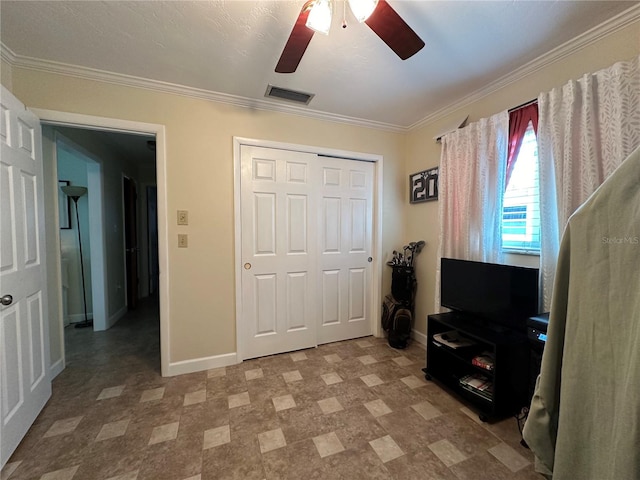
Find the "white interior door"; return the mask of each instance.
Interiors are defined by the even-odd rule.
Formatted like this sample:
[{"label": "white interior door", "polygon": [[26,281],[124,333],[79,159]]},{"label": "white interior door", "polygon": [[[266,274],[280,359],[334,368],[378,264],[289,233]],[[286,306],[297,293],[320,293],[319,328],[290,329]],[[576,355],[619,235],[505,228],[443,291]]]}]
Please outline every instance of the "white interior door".
[{"label": "white interior door", "polygon": [[44,315],[47,307],[42,153],[40,124],[38,118],[2,86],[0,106],[0,142],[1,146],[0,177],[0,294],[3,300],[0,309],[0,467],[5,464],[51,395],[51,383],[49,373],[49,351],[48,322]]},{"label": "white interior door", "polygon": [[312,221],[316,207],[316,187],[313,182],[318,166],[317,155],[244,145],[241,148],[241,196],[242,248],[242,317],[241,326],[245,331],[239,333],[243,338],[242,356],[246,359],[316,346],[316,304],[315,300],[316,282],[316,222]]},{"label": "white interior door", "polygon": [[320,344],[371,335],[372,251],[373,190],[374,164],[370,162],[328,158],[323,158],[321,169],[321,195],[318,221],[320,248],[319,284],[321,317],[319,321],[318,340]]}]

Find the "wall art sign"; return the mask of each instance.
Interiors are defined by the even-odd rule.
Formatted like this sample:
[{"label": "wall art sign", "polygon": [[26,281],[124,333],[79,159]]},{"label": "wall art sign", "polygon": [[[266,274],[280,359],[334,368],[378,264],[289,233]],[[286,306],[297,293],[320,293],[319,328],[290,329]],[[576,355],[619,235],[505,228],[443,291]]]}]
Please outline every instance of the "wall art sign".
[{"label": "wall art sign", "polygon": [[418,203],[438,199],[438,167],[429,169],[409,175],[410,197],[410,203]]}]

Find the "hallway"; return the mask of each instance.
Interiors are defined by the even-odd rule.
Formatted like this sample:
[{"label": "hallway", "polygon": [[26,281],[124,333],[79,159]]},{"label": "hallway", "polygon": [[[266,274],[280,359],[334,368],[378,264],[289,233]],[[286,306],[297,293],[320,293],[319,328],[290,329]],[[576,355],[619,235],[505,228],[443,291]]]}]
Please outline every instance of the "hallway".
[{"label": "hallway", "polygon": [[156,299],[142,299],[136,310],[131,310],[109,330],[98,332],[84,328],[77,329],[70,326],[65,328],[66,369],[53,382],[62,382],[61,386],[67,386],[69,380],[78,381],[89,381],[92,377],[114,373],[122,369],[126,372],[145,371],[155,371],[160,379],[159,326],[159,306]]}]

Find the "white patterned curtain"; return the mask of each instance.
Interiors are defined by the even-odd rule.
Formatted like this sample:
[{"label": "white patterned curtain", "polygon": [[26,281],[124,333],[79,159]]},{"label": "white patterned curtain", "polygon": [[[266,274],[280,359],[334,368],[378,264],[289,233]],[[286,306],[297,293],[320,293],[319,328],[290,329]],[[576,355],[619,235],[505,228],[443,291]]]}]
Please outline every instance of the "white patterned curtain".
[{"label": "white patterned curtain", "polygon": [[539,96],[538,101],[539,111],[538,142],[540,167],[541,245],[542,297],[544,311],[549,311],[561,235],[570,216],[596,189],[640,144],[640,56],[631,61],[618,63],[609,68],[590,74]]},{"label": "white patterned curtain", "polygon": [[440,311],[440,259],[444,257],[496,263],[502,263],[503,259],[501,244],[501,224],[505,171],[507,161],[509,114],[505,111],[445,135],[442,140],[442,150],[439,171],[439,215],[440,229],[436,273],[436,290],[435,303],[436,311]]}]

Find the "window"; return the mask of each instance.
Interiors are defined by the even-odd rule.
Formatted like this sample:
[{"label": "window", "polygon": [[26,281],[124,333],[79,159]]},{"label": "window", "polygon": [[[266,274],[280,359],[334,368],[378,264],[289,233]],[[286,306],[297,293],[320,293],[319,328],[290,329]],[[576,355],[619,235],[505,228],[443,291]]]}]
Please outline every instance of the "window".
[{"label": "window", "polygon": [[508,206],[503,208],[503,232],[507,235],[515,236],[518,235],[526,235],[527,205],[516,205],[514,206]]},{"label": "window", "polygon": [[540,254],[540,221],[538,156],[536,136],[531,122],[529,122],[521,146],[506,187],[503,204],[502,227],[502,233],[503,249],[519,253],[529,253]]}]

